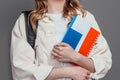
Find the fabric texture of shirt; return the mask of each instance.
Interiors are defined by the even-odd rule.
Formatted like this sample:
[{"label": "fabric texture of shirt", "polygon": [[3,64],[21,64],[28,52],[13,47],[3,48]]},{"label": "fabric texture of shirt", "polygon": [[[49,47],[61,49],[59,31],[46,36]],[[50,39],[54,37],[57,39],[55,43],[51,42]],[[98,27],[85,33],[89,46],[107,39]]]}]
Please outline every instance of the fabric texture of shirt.
[{"label": "fabric texture of shirt", "polygon": [[[12,70],[13,80],[45,80],[45,79],[50,73],[54,66],[55,67],[61,67],[60,62],[57,61],[51,54],[52,49],[55,44],[60,42],[62,39],[67,29],[67,26],[68,22],[64,17],[63,19],[62,14],[46,14],[48,17],[43,18],[43,20],[39,20],[38,23],[37,34],[35,42],[35,50],[33,49],[27,41],[26,36],[25,23],[24,16],[22,13],[19,18],[18,18],[14,27],[12,31],[11,42],[10,54],[11,60]],[[95,73],[91,73],[90,77],[97,80],[104,77],[111,67],[112,63],[112,59],[111,58],[112,56],[108,45],[106,40],[105,39],[102,35],[102,32],[101,34],[97,40],[88,57],[92,59],[93,60],[96,72]],[[101,32],[99,27],[94,17],[91,13],[87,11],[86,20],[87,20],[93,24],[94,28],[95,28]],[[67,64],[66,66],[72,66],[71,64]],[[72,80],[70,79],[65,79],[68,80]],[[35,59],[35,55],[36,53],[36,57]],[[60,78],[59,80],[61,80]]]}]

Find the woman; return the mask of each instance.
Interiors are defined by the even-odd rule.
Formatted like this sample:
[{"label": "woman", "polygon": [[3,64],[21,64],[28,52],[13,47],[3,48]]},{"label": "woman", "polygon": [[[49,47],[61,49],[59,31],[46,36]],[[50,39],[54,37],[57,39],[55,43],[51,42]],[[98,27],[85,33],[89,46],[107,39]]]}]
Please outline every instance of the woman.
[{"label": "woman", "polygon": [[[69,44],[65,43],[61,43],[61,40],[64,35],[64,34],[67,29],[67,27],[71,21],[74,15],[75,16],[79,15],[86,19],[94,25],[92,26],[96,26],[95,28],[100,31],[100,30],[95,19],[93,15],[87,11],[80,5],[79,4],[79,0],[35,0],[36,3],[35,8],[30,14],[30,21],[32,25],[33,30],[36,32],[37,36],[36,35],[35,45],[34,49],[30,46],[26,39],[25,24],[24,16],[25,15],[21,14],[16,23],[12,31],[11,46],[11,59],[13,78],[15,80],[62,80],[63,78],[66,80],[97,80],[104,77],[105,75],[111,67],[111,62],[112,64],[111,57],[111,53],[108,46],[106,41],[102,35],[102,33],[96,42],[92,50],[89,54],[88,57],[82,56],[84,55],[79,54],[75,51],[72,48]],[[73,66],[68,62],[73,62],[79,65],[80,66]],[[62,67],[61,66],[61,62],[66,62],[66,66]],[[38,21],[38,28],[36,28],[35,22]]]}]

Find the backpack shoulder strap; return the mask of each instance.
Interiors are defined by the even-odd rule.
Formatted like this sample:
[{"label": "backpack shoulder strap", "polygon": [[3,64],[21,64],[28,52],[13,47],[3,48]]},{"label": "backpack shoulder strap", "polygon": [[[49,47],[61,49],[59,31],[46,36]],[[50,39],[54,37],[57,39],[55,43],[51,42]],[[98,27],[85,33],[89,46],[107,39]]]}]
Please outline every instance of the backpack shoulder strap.
[{"label": "backpack shoulder strap", "polygon": [[[32,26],[31,24],[28,16],[30,15],[28,14],[32,11],[22,11],[23,15],[24,13],[25,21],[26,32],[26,36],[28,43],[32,46],[30,47],[34,48],[36,36],[36,33],[33,31]],[[38,20],[36,23],[36,28],[38,25]]]}]

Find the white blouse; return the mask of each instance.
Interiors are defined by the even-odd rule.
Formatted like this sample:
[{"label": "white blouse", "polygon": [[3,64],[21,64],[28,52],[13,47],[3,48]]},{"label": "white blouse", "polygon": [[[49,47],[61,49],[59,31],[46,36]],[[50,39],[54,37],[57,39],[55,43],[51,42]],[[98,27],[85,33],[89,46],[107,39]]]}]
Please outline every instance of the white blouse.
[{"label": "white blouse", "polygon": [[[25,24],[24,16],[22,13],[16,22],[16,23],[12,31],[11,42],[10,54],[11,60],[12,72],[13,76],[13,80],[45,80],[45,79],[49,74],[54,66],[55,67],[61,66],[59,62],[50,54],[54,44],[61,42],[62,39],[67,29],[67,26],[68,22],[64,17],[63,19],[62,14],[45,14],[49,17],[44,18],[43,20],[39,20],[38,23],[37,36],[35,42],[35,50],[33,50],[33,49],[27,41],[26,39]],[[96,71],[95,73],[91,73],[90,77],[97,80],[104,77],[111,67],[112,63],[112,56],[108,45],[105,39],[101,34],[92,50],[89,55],[89,56],[94,62],[95,69]],[[87,12],[87,14],[85,18],[94,25],[96,29],[100,31],[100,30],[96,21],[94,17],[91,13]],[[72,66],[69,64],[65,65],[68,66]],[[68,80],[72,80],[70,79],[65,79]],[[35,55],[36,53],[36,57],[35,59]],[[60,78],[59,80],[61,80]]]}]

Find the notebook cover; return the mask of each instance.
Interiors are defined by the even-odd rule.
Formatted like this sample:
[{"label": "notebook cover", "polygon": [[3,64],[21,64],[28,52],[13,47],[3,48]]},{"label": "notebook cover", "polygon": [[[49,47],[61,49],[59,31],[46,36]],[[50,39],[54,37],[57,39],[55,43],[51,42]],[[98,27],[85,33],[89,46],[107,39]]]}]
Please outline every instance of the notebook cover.
[{"label": "notebook cover", "polygon": [[62,42],[68,43],[73,49],[76,49],[74,50],[81,54],[85,56],[88,56],[90,51],[91,51],[92,48],[96,40],[100,34],[100,32],[98,31],[93,27],[92,26],[89,22],[80,16],[75,17],[77,16],[75,16],[72,20],[69,26],[67,31],[64,36]]}]

